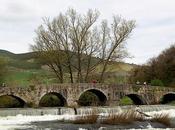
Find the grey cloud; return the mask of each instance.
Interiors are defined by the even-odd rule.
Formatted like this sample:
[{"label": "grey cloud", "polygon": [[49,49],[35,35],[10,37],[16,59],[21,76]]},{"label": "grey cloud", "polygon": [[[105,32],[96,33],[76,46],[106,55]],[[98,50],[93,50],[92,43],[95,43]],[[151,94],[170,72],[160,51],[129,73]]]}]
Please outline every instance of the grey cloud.
[{"label": "grey cloud", "polygon": [[124,0],[83,0],[45,0],[1,0],[0,15],[0,36],[0,48],[9,50],[17,53],[22,52],[27,52],[29,49],[28,43],[33,43],[32,39],[35,35],[34,31],[42,21],[41,18],[47,16],[51,17],[57,16],[60,12],[64,12],[69,7],[75,8],[78,12],[83,13],[90,8],[99,10],[101,14],[101,19],[111,19],[113,14],[119,14],[127,19],[135,19],[138,25],[134,31],[131,37],[128,41],[128,45],[127,47],[130,53],[136,57],[132,59],[127,59],[128,62],[132,62],[140,64],[146,62],[150,58],[157,55],[165,48],[169,46],[175,39],[174,31],[175,27],[174,23],[175,21],[175,7],[174,9],[175,1],[173,0]]},{"label": "grey cloud", "polygon": [[19,0],[12,0],[14,1],[9,1],[2,3],[4,8],[0,8],[0,20],[1,24],[3,22],[7,23],[10,22],[14,23],[12,22],[29,22],[35,20],[33,19],[37,19],[38,15],[36,14],[38,14],[36,8],[33,8],[30,3],[24,2],[23,0],[23,2]]}]

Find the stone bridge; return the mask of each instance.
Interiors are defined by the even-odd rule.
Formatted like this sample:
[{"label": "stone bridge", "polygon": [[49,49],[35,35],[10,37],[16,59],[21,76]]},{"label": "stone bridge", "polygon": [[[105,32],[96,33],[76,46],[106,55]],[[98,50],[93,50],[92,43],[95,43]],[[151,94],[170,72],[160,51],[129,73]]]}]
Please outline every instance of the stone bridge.
[{"label": "stone bridge", "polygon": [[78,105],[78,101],[81,95],[86,92],[89,91],[97,95],[100,101],[103,102],[103,105],[107,105],[112,106],[118,105],[120,100],[125,96],[128,96],[134,103],[138,105],[151,104],[167,103],[168,101],[175,100],[175,90],[171,88],[147,86],[135,86],[127,84],[120,85],[114,84],[113,85],[105,84],[91,83],[93,84],[85,83],[82,83],[78,84],[62,84],[42,85],[32,86],[23,88],[21,87],[1,87],[0,90],[0,97],[6,95],[11,96],[15,98],[19,101],[25,106],[25,104],[32,104],[32,106],[38,107],[42,98],[46,95],[48,94],[52,94],[58,96],[61,101],[63,106],[69,106],[74,107]]}]

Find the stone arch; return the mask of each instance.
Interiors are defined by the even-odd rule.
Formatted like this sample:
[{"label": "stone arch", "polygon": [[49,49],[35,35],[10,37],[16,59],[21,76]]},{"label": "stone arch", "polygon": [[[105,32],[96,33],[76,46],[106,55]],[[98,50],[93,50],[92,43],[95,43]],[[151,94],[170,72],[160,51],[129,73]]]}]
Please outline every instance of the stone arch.
[{"label": "stone arch", "polygon": [[171,101],[175,101],[175,93],[173,92],[169,93],[164,94],[160,100],[161,105],[162,104],[165,104],[171,102]]},{"label": "stone arch", "polygon": [[104,106],[106,103],[107,99],[107,95],[102,91],[98,89],[94,88],[90,89],[87,89],[80,93],[78,97],[78,102],[80,106],[79,100],[83,94],[87,92],[91,92],[97,96],[99,100],[99,104],[98,105]]},{"label": "stone arch", "polygon": [[39,102],[39,106],[42,107],[41,102],[44,97],[49,95],[53,95],[59,98],[60,102],[60,106],[59,104],[60,107],[67,106],[67,102],[65,97],[61,94],[56,92],[51,92],[47,93],[43,94],[44,95],[40,98]]},{"label": "stone arch", "polygon": [[[20,103],[18,107],[22,108],[20,107],[26,107],[27,106],[27,102],[22,98],[19,96],[14,95],[10,94],[2,94],[4,95],[0,95],[0,98],[4,96],[8,96],[13,98],[19,102]],[[14,105],[14,107],[15,107],[15,106]]]},{"label": "stone arch", "polygon": [[128,95],[124,95],[130,98],[133,102],[135,105],[142,105],[146,104],[146,101],[142,98],[143,97],[137,94],[126,94]]}]

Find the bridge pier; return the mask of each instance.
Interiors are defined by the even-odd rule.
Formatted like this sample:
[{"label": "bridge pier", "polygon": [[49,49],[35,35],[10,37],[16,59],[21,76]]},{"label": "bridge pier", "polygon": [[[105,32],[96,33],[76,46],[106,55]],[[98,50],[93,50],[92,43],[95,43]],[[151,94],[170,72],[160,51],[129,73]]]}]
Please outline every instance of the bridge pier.
[{"label": "bridge pier", "polygon": [[67,106],[70,107],[78,107],[78,104],[76,100],[67,100]]},{"label": "bridge pier", "polygon": [[107,101],[105,105],[108,106],[115,106],[119,105],[119,101],[115,100],[112,101],[112,100],[108,101]]}]

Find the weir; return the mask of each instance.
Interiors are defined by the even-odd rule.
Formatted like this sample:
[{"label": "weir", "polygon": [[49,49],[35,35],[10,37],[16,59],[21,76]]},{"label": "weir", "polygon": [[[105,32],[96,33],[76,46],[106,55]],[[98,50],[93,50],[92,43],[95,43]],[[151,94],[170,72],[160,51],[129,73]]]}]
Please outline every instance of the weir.
[{"label": "weir", "polygon": [[[14,108],[4,109],[0,109],[0,117],[12,116],[23,115],[28,116],[32,116],[37,115],[35,116],[44,115],[84,115],[92,113],[94,111],[98,112],[99,113],[114,113],[121,112],[123,110],[129,110],[134,109],[138,106],[133,106],[134,105],[130,106],[125,106],[107,107],[89,107],[71,108],[62,107],[54,108]],[[145,112],[158,111],[162,110],[175,109],[175,106],[165,105],[143,105],[138,107]]]}]

